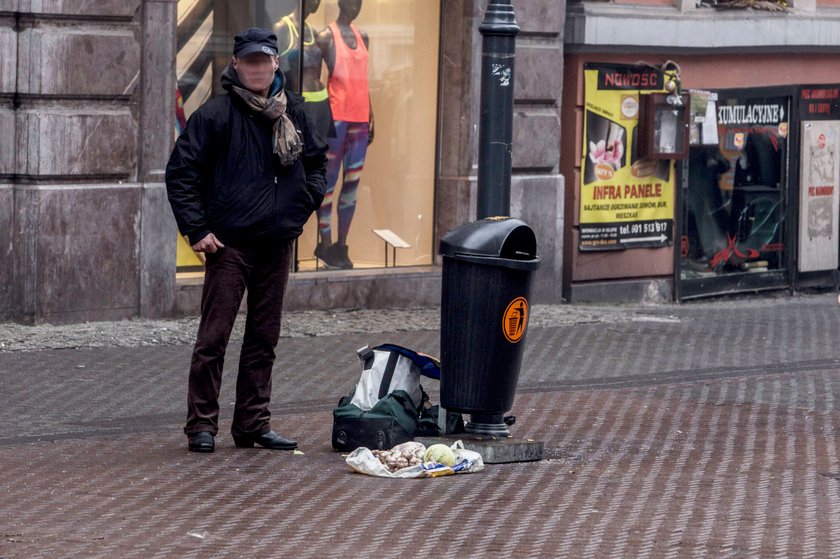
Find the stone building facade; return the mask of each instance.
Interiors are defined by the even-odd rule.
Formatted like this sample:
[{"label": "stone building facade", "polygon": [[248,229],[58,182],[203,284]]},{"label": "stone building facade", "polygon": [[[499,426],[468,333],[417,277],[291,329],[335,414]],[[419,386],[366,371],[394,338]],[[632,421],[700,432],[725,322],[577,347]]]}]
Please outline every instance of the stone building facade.
[{"label": "stone building facade", "polygon": [[[175,67],[178,8],[177,0],[0,0],[0,316],[0,320],[53,323],[197,313],[201,282],[176,280],[175,226],[166,197],[162,174],[172,145],[176,82]],[[535,297],[537,301],[559,301],[561,295],[564,183],[560,171],[560,111],[565,3],[561,0],[514,0],[520,31],[517,42],[511,214],[524,219],[536,229],[543,265],[536,278]],[[434,233],[435,242],[445,232],[475,216],[480,52],[481,38],[477,30],[487,3],[483,0],[444,0],[441,4]],[[427,266],[292,274],[288,298],[290,308],[410,306],[436,304],[439,300],[440,267],[437,261]]]}]

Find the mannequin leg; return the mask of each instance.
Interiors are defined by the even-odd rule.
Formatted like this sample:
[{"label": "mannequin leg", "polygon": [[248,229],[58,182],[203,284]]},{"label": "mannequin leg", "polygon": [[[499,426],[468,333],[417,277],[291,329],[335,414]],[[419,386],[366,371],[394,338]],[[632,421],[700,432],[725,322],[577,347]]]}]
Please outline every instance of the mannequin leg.
[{"label": "mannequin leg", "polygon": [[332,244],[332,215],[334,194],[342,164],[347,148],[347,136],[348,122],[335,121],[335,128],[336,132],[335,137],[327,139],[328,147],[326,177],[326,188],[324,200],[317,212],[319,239],[315,251],[315,256],[323,262],[327,268],[340,268],[343,262],[335,253],[335,249]]},{"label": "mannequin leg", "polygon": [[[355,213],[357,198],[357,191],[365,160],[368,143],[369,123],[350,123],[347,132],[347,147],[344,157],[344,175],[342,187],[339,198],[338,215],[338,244],[346,247],[346,240]],[[348,257],[347,262],[352,267]]]},{"label": "mannequin leg", "polygon": [[327,140],[328,145],[326,179],[326,189],[323,201],[317,212],[320,242],[328,245],[332,243],[332,208],[334,191],[338,180],[339,174],[346,151],[346,143],[348,126],[347,122],[335,121],[336,136]]}]

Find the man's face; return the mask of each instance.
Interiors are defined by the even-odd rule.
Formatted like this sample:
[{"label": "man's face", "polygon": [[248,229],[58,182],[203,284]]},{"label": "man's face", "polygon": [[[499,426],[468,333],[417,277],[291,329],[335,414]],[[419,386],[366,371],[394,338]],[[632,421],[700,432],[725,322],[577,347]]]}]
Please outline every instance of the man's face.
[{"label": "man's face", "polygon": [[233,63],[239,77],[244,86],[251,91],[258,92],[264,91],[270,87],[274,79],[275,73],[278,67],[278,62],[276,57],[260,53],[254,53],[243,57],[233,57]]},{"label": "man's face", "polygon": [[361,9],[362,4],[362,0],[339,0],[338,4],[340,11],[344,13],[352,19],[355,19],[358,15]]}]

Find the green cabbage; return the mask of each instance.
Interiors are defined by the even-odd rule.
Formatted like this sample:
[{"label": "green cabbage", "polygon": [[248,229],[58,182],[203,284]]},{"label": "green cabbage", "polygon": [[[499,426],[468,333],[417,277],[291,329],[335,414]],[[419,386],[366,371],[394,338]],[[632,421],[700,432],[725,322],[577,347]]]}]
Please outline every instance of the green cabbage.
[{"label": "green cabbage", "polygon": [[424,463],[433,462],[442,464],[449,467],[453,467],[456,462],[456,458],[451,448],[444,444],[435,444],[428,447],[423,458]]}]

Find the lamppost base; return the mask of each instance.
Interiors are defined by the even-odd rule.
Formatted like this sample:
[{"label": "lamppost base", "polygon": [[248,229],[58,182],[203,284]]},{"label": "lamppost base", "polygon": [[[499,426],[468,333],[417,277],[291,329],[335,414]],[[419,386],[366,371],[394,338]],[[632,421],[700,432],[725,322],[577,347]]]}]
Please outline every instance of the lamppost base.
[{"label": "lamppost base", "polygon": [[544,442],[525,439],[517,439],[509,437],[497,437],[464,433],[457,435],[448,435],[436,437],[419,437],[414,439],[428,447],[433,444],[445,444],[450,447],[455,441],[460,440],[466,449],[477,452],[481,455],[484,463],[491,464],[529,462],[542,460],[544,455]]},{"label": "lamppost base", "polygon": [[465,429],[466,433],[474,435],[495,437],[502,438],[511,436],[510,431],[505,423],[479,423],[471,421],[465,423]]}]

